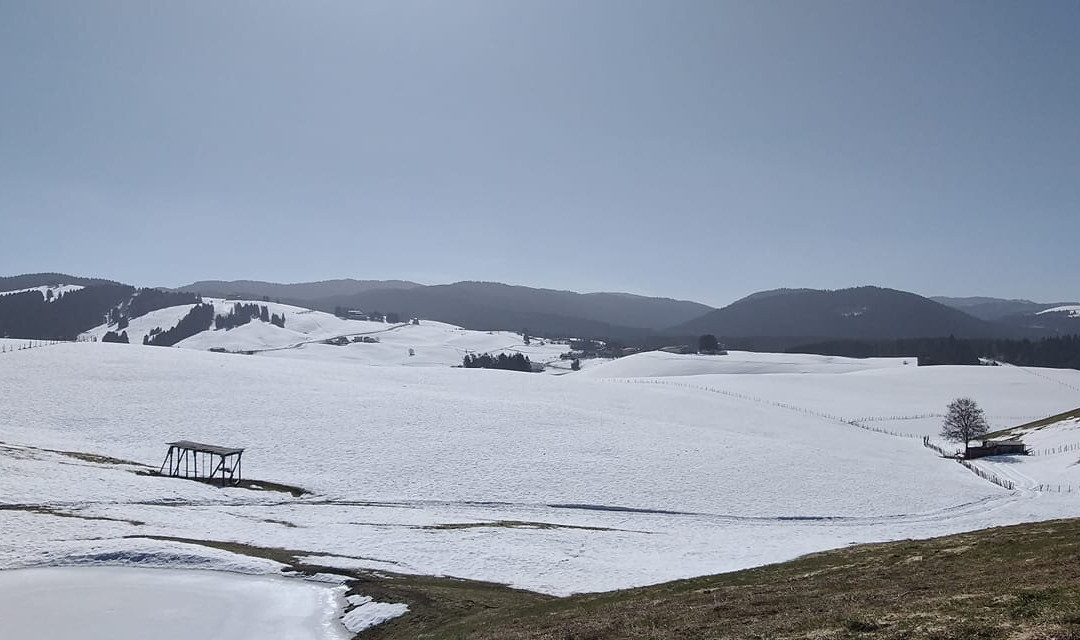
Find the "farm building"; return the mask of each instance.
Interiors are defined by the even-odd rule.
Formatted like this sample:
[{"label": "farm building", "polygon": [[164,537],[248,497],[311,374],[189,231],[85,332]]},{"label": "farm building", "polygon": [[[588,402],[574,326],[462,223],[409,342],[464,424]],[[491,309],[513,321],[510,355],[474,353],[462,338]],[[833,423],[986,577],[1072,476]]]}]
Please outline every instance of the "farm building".
[{"label": "farm building", "polygon": [[969,459],[991,456],[1002,455],[1027,455],[1028,451],[1025,444],[1021,441],[1017,439],[1009,439],[1011,440],[991,441],[983,441],[982,446],[970,446],[966,448],[965,457]]}]

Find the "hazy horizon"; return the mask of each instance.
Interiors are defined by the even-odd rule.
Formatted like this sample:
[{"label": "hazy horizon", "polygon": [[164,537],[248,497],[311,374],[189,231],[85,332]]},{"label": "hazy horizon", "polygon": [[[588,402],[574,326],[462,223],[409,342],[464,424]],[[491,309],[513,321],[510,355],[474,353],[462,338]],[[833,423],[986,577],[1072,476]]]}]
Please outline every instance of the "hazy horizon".
[{"label": "hazy horizon", "polygon": [[932,295],[1022,298],[1045,302],[1080,299],[1068,259],[1080,234],[1080,105],[1080,4],[983,2],[872,4],[840,2],[413,2],[231,3],[0,2],[0,218],[7,243],[0,255],[0,273],[65,272],[152,286],[176,286],[210,278],[300,282],[341,278],[409,280],[429,284],[476,280],[576,291],[616,291],[725,305],[755,291],[778,288],[843,288],[868,284]]}]

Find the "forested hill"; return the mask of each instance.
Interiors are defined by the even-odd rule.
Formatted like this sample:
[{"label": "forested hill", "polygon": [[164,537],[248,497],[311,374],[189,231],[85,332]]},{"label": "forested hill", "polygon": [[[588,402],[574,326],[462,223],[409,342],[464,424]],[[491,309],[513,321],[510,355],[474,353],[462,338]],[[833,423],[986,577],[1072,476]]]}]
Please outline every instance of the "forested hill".
[{"label": "forested hill", "polygon": [[68,285],[76,285],[85,287],[107,285],[120,285],[121,283],[105,279],[81,277],[58,273],[37,273],[33,274],[23,274],[14,276],[0,277],[0,292],[6,292],[45,286]]},{"label": "forested hill", "polygon": [[[129,285],[112,283],[95,285],[93,279],[80,279],[91,284],[53,296],[36,289],[0,295],[0,337],[37,339],[73,340],[82,332],[106,322],[114,323],[122,331],[129,320],[158,309],[197,302],[199,297],[191,294],[150,289],[137,289]],[[31,286],[39,287],[77,284],[65,281],[63,274],[49,274],[62,276],[60,280]],[[42,280],[26,279],[18,283],[34,283]]]},{"label": "forested hill", "polygon": [[755,294],[706,315],[670,329],[668,333],[676,335],[713,334],[726,337],[750,337],[817,336],[822,339],[857,339],[872,340],[925,337],[1004,338],[1038,337],[1047,334],[1036,329],[988,322],[915,294],[891,289],[867,286],[840,290],[780,290]]}]

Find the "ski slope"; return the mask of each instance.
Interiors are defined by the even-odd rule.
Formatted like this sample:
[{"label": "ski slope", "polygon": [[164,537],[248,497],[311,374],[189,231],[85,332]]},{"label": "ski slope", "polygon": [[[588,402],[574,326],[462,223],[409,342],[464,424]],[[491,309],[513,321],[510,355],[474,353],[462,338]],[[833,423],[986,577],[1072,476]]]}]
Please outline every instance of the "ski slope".
[{"label": "ski slope", "polygon": [[[164,348],[84,342],[6,353],[0,363],[0,525],[0,567],[157,562],[187,555],[196,566],[228,568],[228,561],[145,538],[158,535],[304,550],[325,565],[489,580],[554,594],[612,589],[753,566],[857,542],[932,536],[1001,524],[1080,515],[1077,495],[1036,490],[1041,479],[1059,478],[1079,485],[1075,459],[1012,462],[1033,482],[1009,492],[925,448],[918,437],[895,437],[865,428],[876,418],[893,418],[917,434],[928,430],[931,418],[903,418],[938,410],[955,395],[972,394],[997,417],[1053,414],[1076,405],[1076,372],[1026,371],[1008,367],[918,367],[890,362],[852,362],[801,355],[743,356],[753,367],[722,356],[636,356],[560,376],[429,366],[392,366],[408,343],[437,356],[500,344],[514,334],[486,334],[428,323],[384,331],[382,343],[338,347],[310,344],[244,355],[210,353],[201,348]],[[160,465],[166,442],[182,438],[247,448],[243,469],[247,477],[302,486],[313,493],[308,497],[230,489],[131,473]],[[395,353],[379,358],[359,349],[390,345],[390,336],[406,336]],[[302,326],[310,337],[340,331],[342,326]],[[70,451],[99,454],[131,463],[70,457]]]}]

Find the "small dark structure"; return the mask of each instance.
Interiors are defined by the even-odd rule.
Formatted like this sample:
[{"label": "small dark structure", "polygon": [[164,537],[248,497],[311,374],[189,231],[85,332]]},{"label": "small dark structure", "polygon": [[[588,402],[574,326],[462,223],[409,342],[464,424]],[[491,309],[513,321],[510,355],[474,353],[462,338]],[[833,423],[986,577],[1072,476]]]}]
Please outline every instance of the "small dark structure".
[{"label": "small dark structure", "polygon": [[966,448],[964,457],[970,459],[1000,455],[1028,455],[1028,451],[1026,446],[1022,441],[1015,439],[1010,440],[992,441],[987,440],[983,442],[981,446],[970,446]]},{"label": "small dark structure", "polygon": [[160,474],[172,477],[179,477],[202,480],[220,481],[222,486],[237,485],[241,482],[241,467],[243,448],[231,448],[183,440],[168,443],[169,449],[166,457],[161,466]]}]

